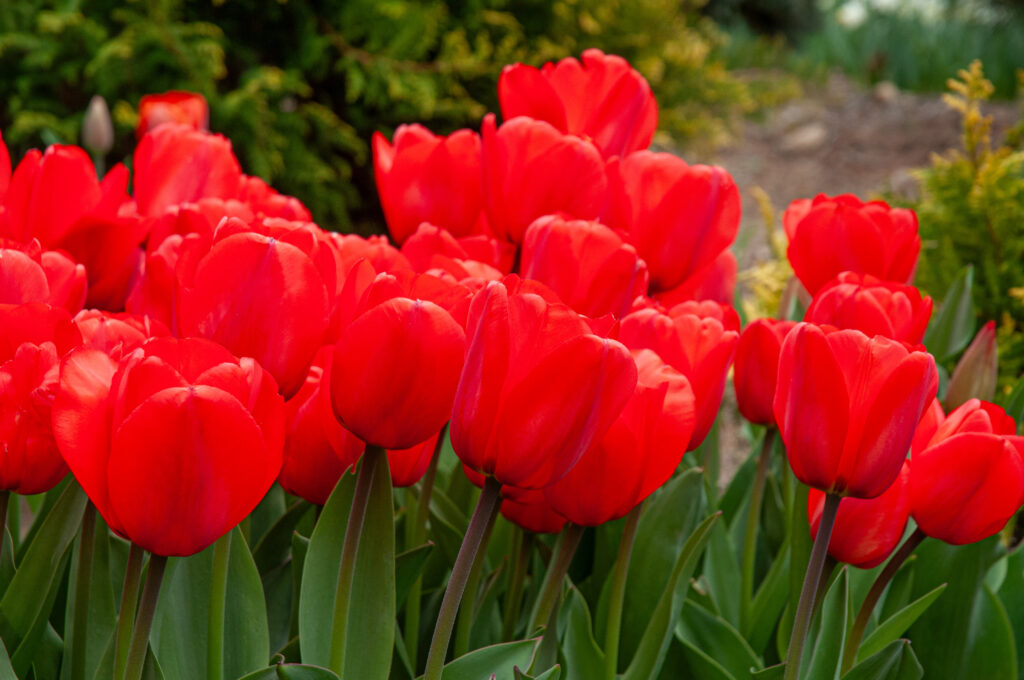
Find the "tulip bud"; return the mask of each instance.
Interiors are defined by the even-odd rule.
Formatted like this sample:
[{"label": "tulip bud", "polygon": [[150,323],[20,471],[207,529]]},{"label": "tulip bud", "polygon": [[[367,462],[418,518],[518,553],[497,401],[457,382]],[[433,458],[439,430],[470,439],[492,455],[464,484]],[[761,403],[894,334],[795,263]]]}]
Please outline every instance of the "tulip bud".
[{"label": "tulip bud", "polygon": [[82,142],[84,146],[95,154],[104,155],[112,149],[114,142],[114,131],[109,108],[104,98],[100,95],[94,95],[91,99],[83,119],[82,134]]},{"label": "tulip bud", "polygon": [[998,352],[994,321],[989,321],[979,331],[959,361],[950,380],[945,399],[946,410],[951,410],[973,398],[990,400],[994,397],[998,373]]}]

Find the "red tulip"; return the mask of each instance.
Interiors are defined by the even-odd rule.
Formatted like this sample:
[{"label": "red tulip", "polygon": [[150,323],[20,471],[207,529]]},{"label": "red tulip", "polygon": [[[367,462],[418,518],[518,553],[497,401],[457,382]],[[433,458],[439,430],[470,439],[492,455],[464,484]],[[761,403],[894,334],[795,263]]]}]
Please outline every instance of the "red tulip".
[{"label": "red tulip", "polygon": [[733,380],[739,412],[750,422],[762,425],[774,425],[773,401],[777,386],[779,358],[783,341],[796,322],[762,318],[751,322],[740,336],[736,350]]},{"label": "red tulip", "polygon": [[667,310],[667,314],[673,318],[687,314],[695,315],[701,318],[713,318],[721,322],[725,330],[739,332],[741,327],[738,311],[726,304],[722,304],[712,300],[690,300],[679,303]]},{"label": "red tulip", "polygon": [[284,405],[272,378],[253,359],[235,359],[226,349],[205,340],[160,338],[151,340],[116,362],[100,350],[81,349],[71,352],[61,362],[60,384],[53,408],[54,434],[61,452],[74,475],[111,528],[146,550],[161,555],[190,555],[205,549],[249,514],[266,493],[281,469],[284,432]]},{"label": "red tulip", "polygon": [[376,183],[389,231],[396,242],[402,244],[424,221],[439,225],[457,237],[487,229],[482,221],[481,152],[479,135],[471,130],[459,130],[446,137],[436,136],[421,125],[401,125],[396,129],[393,146],[381,133],[375,133],[372,140]]},{"label": "red tulip", "polygon": [[73,320],[78,333],[80,333],[82,346],[99,350],[117,359],[138,347],[150,338],[169,336],[169,331],[165,325],[154,319],[123,313],[118,314],[96,310],[83,310],[76,315]]},{"label": "red tulip", "polygon": [[0,210],[2,210],[2,205],[11,177],[11,163],[8,150],[1,134],[0,135]]},{"label": "red tulip", "polygon": [[592,143],[574,136],[563,134],[546,122],[524,117],[512,118],[497,128],[493,114],[484,117],[482,132],[482,161],[484,202],[488,223],[497,238],[521,244],[527,227],[536,219],[544,215],[563,214],[572,218],[587,220],[599,218],[605,210],[607,186],[604,163],[598,150]]},{"label": "red tulip", "polygon": [[404,270],[411,271],[412,266],[403,254],[396,248],[389,243],[386,237],[376,235],[365,238],[354,234],[344,235],[332,232],[328,234],[340,256],[343,266],[346,271],[361,259],[367,260],[378,273],[391,273]]},{"label": "red tulip", "polygon": [[80,341],[66,311],[39,303],[18,306],[0,304],[0,490],[24,494],[42,493],[52,488],[67,474],[68,469],[56,446],[51,425],[51,409],[58,378],[59,356]]},{"label": "red tulip", "polygon": [[86,273],[83,266],[74,262],[59,251],[43,251],[38,241],[33,239],[29,244],[21,245],[0,239],[0,304],[23,304],[31,302],[42,302],[74,313],[81,309],[86,297]]},{"label": "red tulip", "polygon": [[257,218],[275,217],[290,220],[307,222],[312,221],[312,215],[306,206],[297,198],[279,193],[260,178],[243,174],[240,178],[238,193],[238,199],[250,206]]},{"label": "red tulip", "polygon": [[[450,274],[458,280],[469,278],[478,278],[484,280],[498,280],[508,273],[497,268],[500,264],[505,248],[514,248],[511,244],[500,242],[484,236],[476,236],[457,239],[446,230],[425,222],[420,224],[416,232],[403,243],[401,251],[415,271],[422,273],[442,271]],[[479,253],[483,253],[485,260],[478,260],[465,248],[471,238],[474,245],[481,239],[492,244],[474,248]]]},{"label": "red tulip", "polygon": [[1020,507],[1024,497],[1024,464],[1014,421],[999,406],[973,398],[953,411],[938,427],[924,448],[912,453],[913,464],[909,483],[911,512],[920,530],[927,535],[955,545],[973,543],[999,532]]},{"label": "red tulip", "polygon": [[582,54],[582,64],[573,57],[545,64],[539,69],[519,63],[504,67],[499,81],[498,90],[503,118],[509,120],[518,116],[526,116],[548,122],[560,131],[592,139],[605,157],[622,156],[649,147],[657,126],[658,113],[657,104],[647,81],[621,57],[606,54],[596,49],[587,49]]},{"label": "red tulip", "polygon": [[671,366],[687,377],[693,390],[696,403],[696,425],[686,450],[694,450],[701,444],[709,432],[720,406],[728,370],[734,355],[739,333],[729,329],[714,315],[703,317],[691,312],[696,310],[681,308],[671,315],[652,309],[639,310],[628,315],[622,320],[620,340],[632,349],[651,349]]},{"label": "red tulip", "polygon": [[695,398],[688,380],[681,373],[669,366],[652,350],[633,351],[638,370],[638,382],[632,397],[604,437],[587,451],[565,477],[544,489],[549,505],[573,523],[584,526],[596,526],[624,516],[668,480],[681,462],[696,423]]},{"label": "red tulip", "polygon": [[468,468],[507,484],[525,488],[542,488],[565,476],[594,441],[598,441],[617,418],[636,385],[636,367],[627,349],[617,342],[593,335],[585,322],[567,306],[549,302],[513,276],[503,282],[491,282],[474,295],[467,320],[468,351],[452,414],[451,441],[456,454]]},{"label": "red tulip", "polygon": [[739,192],[731,176],[723,168],[701,165],[691,166],[673,154],[640,151],[608,164],[609,188],[613,200],[607,219],[608,225],[623,232],[649,267],[652,289],[656,292],[668,291],[711,264],[732,244],[738,232],[741,213]]},{"label": "red tulip", "polygon": [[169,123],[160,126],[145,135],[136,148],[133,159],[135,196],[140,214],[158,218],[168,207],[209,197],[228,199],[237,196],[242,176],[239,164],[232,150],[230,141],[223,136],[195,130],[189,126]]},{"label": "red tulip", "polygon": [[[871,499],[843,498],[840,503],[828,549],[830,554],[835,560],[864,569],[870,569],[885,561],[902,539],[910,513],[909,482],[911,475],[911,465],[905,460],[898,476],[889,488],[880,495]],[[825,493],[811,488],[808,499],[808,516],[812,536],[816,535],[824,506]]]},{"label": "red tulip", "polygon": [[209,114],[208,105],[204,97],[198,93],[178,91],[171,91],[160,94],[143,95],[139,104],[139,120],[135,134],[140,140],[149,131],[162,124],[169,123],[184,125],[196,130],[204,130],[208,129]]},{"label": "red tulip", "polygon": [[527,230],[524,238],[521,262],[521,276],[540,281],[549,287],[565,302],[579,313],[594,317],[610,314],[620,317],[629,311],[632,301],[646,292],[648,280],[646,264],[637,256],[636,251],[609,228],[595,221],[569,220],[554,215],[537,218]]},{"label": "red tulip", "polygon": [[335,415],[346,428],[368,443],[390,449],[408,449],[436,434],[451,416],[452,404],[465,356],[465,334],[461,326],[443,306],[415,294],[417,281],[381,275],[367,291],[347,326],[343,327],[334,351],[330,390]]},{"label": "red tulip", "polygon": [[437,446],[440,433],[436,433],[423,442],[405,449],[387,451],[390,472],[393,486],[398,487],[407,487],[415,484],[423,477],[432,459]]},{"label": "red tulip", "polygon": [[931,316],[932,300],[929,296],[922,297],[919,291],[911,285],[882,281],[871,275],[852,272],[844,272],[818,291],[805,315],[805,320],[817,324],[828,324],[838,328],[859,330],[870,336],[879,335],[913,344],[919,343],[923,337]]},{"label": "red tulip", "polygon": [[854,195],[844,194],[832,198],[820,194],[813,199],[799,199],[790,204],[782,218],[789,241],[787,256],[797,277],[813,296],[820,288],[844,271],[870,274],[886,281],[909,282],[913,276],[921,244],[916,215],[912,210],[890,208],[884,201],[862,202]]},{"label": "red tulip", "polygon": [[724,305],[731,305],[734,301],[738,264],[735,256],[731,250],[725,250],[712,262],[692,274],[679,285],[667,291],[656,293],[657,300],[666,308],[687,300],[711,300]]},{"label": "red tulip", "polygon": [[503,497],[509,487],[502,487],[503,498],[500,508],[500,513],[505,519],[530,532],[556,534],[561,532],[567,521],[565,517],[560,514],[551,507],[545,494],[542,490],[518,490],[512,498]]},{"label": "red tulip", "polygon": [[883,493],[894,481],[909,450],[915,428],[937,391],[937,373],[933,356],[881,336],[870,338],[858,331],[824,328],[801,322],[787,336],[782,346],[778,375],[778,386],[772,406],[794,475],[803,483],[828,493],[871,499]]}]

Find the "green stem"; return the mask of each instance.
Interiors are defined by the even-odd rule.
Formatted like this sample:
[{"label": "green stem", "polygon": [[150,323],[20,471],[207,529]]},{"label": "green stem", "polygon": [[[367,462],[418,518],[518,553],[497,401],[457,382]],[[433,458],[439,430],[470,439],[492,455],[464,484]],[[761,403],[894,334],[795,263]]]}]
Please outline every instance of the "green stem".
[{"label": "green stem", "polygon": [[814,602],[825,559],[841,497],[827,493],[818,531],[814,542],[797,608],[785,666],[784,680],[797,680],[805,641],[814,607]]},{"label": "green stem", "polygon": [[568,522],[559,536],[554,556],[548,566],[541,589],[533,610],[528,631],[531,633],[546,624],[560,594],[563,581],[583,534],[583,527]]},{"label": "green stem", "polygon": [[776,430],[773,426],[768,426],[764,435],[750,499],[741,566],[740,607],[740,615],[741,631],[749,632],[750,624],[750,611],[753,597],[757,542],[759,523],[766,481],[766,477]]},{"label": "green stem", "polygon": [[70,659],[72,680],[84,680],[87,645],[87,635],[90,589],[92,573],[95,535],[96,531],[96,507],[88,501],[83,515],[77,563],[74,606],[71,655]]},{"label": "green stem", "polygon": [[846,673],[854,664],[859,647],[871,615],[887,586],[903,564],[927,536],[918,528],[909,536],[889,560],[883,570],[876,579],[863,602],[848,636],[841,668],[841,675]]},{"label": "green stem", "polygon": [[[5,490],[0,492],[0,560],[3,556],[3,548],[5,541],[5,533],[7,529],[8,509],[10,498],[10,491]],[[13,544],[14,532],[11,532],[12,536],[12,546]]]},{"label": "green stem", "polygon": [[[455,640],[453,650],[453,655],[456,659],[469,651],[470,634],[475,616],[475,607],[486,554],[486,550],[480,550],[477,554],[472,566],[461,606],[458,613]],[[494,525],[492,521],[487,527],[481,544],[487,546]]]},{"label": "green stem", "polygon": [[339,676],[342,672],[349,610],[356,558],[374,475],[375,466],[375,456],[386,455],[382,448],[368,445],[363,456],[358,475],[341,554],[333,616],[331,653],[329,668]]},{"label": "green stem", "polygon": [[224,629],[228,572],[232,534],[229,532],[216,541],[214,548],[212,576],[211,581],[208,623],[206,665],[207,671],[207,680],[223,680],[225,628]]},{"label": "green stem", "polygon": [[[435,481],[440,452],[446,438],[446,425],[439,435],[433,456],[422,481],[419,496],[414,515],[408,518],[406,529],[406,549],[412,549],[422,545],[426,538],[426,525],[429,514],[429,506]],[[404,638],[410,665],[415,669],[417,667],[418,655],[422,590],[423,580],[421,574],[414,582],[410,590],[405,607],[405,617]],[[410,501],[409,510],[413,508]]]},{"label": "green stem", "polygon": [[472,565],[478,553],[486,548],[483,539],[489,531],[488,526],[493,524],[500,506],[501,484],[492,477],[487,477],[453,568],[440,608],[426,664],[423,680],[440,680],[457,613],[469,576]]},{"label": "green stem", "polygon": [[622,535],[616,560],[613,569],[605,641],[605,680],[615,680],[618,668],[618,657],[622,615],[628,571],[638,523],[642,511],[643,503],[636,506],[627,516]]},{"label": "green stem", "polygon": [[[22,504],[19,495],[14,495],[13,499],[10,503],[6,522],[9,527],[13,548],[16,552],[21,544],[21,508]],[[0,522],[0,526],[4,525]]]},{"label": "green stem", "polygon": [[161,585],[167,561],[166,557],[154,554],[150,559],[148,572],[140,603],[130,647],[128,653],[125,672],[125,680],[141,680],[147,652],[151,628]]},{"label": "green stem", "polygon": [[115,671],[113,677],[117,680],[121,680],[125,670],[132,629],[132,624],[135,617],[143,564],[144,550],[132,542],[129,552],[120,605],[120,610],[117,625],[115,643]]},{"label": "green stem", "polygon": [[502,631],[502,641],[511,641],[514,635],[520,614],[524,582],[532,545],[532,537],[524,532],[519,526],[513,524],[512,535],[513,548],[509,554],[515,555],[516,562],[509,574],[509,582],[506,590],[507,594],[504,605],[504,613]]}]

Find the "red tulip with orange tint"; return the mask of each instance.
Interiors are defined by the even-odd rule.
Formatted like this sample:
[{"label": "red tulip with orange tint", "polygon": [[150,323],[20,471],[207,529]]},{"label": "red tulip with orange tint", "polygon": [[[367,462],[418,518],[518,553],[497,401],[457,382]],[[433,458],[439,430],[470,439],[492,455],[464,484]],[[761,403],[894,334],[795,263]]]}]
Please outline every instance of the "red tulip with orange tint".
[{"label": "red tulip with orange tint", "polygon": [[937,392],[938,377],[933,356],[882,336],[870,338],[858,331],[824,328],[801,322],[786,336],[781,352],[773,410],[793,473],[802,483],[830,494],[870,499],[881,495],[893,483],[908,453],[917,424]]},{"label": "red tulip with orange tint", "polygon": [[441,271],[447,272],[460,281],[466,278],[474,278],[484,280],[497,280],[503,278],[511,267],[516,248],[510,244],[485,236],[471,236],[458,239],[444,229],[425,222],[419,225],[415,233],[403,243],[401,251],[415,271],[422,273]]},{"label": "red tulip with orange tint", "polygon": [[58,251],[44,251],[36,239],[23,245],[0,238],[0,304],[23,304],[31,302],[40,302],[61,308],[73,314],[81,309],[86,299],[87,280],[85,268]]},{"label": "red tulip with orange tint", "polygon": [[789,242],[787,256],[796,276],[812,296],[825,285],[844,271],[873,275],[884,281],[909,282],[913,275],[921,245],[916,214],[912,210],[893,208],[883,201],[864,202],[849,193],[832,197],[820,194],[813,199],[800,199],[792,202],[783,215],[783,222]]},{"label": "red tulip with orange tint", "polygon": [[777,386],[779,357],[783,341],[796,322],[763,318],[752,321],[740,336],[737,346],[734,368],[733,381],[739,412],[750,422],[761,425],[775,425],[773,401]]},{"label": "red tulip with orange tint", "polygon": [[146,95],[141,98],[138,109],[139,119],[135,135],[140,139],[149,131],[160,125],[171,123],[184,125],[196,130],[207,130],[209,122],[209,111],[207,102],[201,94],[187,91],[169,91],[164,93]]},{"label": "red tulip with orange tint", "polygon": [[504,497],[508,487],[502,487],[503,498],[499,510],[501,515],[510,522],[529,532],[555,534],[560,533],[568,520],[551,506],[543,490],[519,490],[511,497]]},{"label": "red tulip with orange tint", "polygon": [[636,365],[625,346],[592,334],[586,323],[566,305],[550,302],[531,290],[532,286],[511,275],[503,282],[491,282],[473,296],[467,321],[467,357],[452,413],[451,440],[455,452],[467,467],[502,483],[525,488],[542,488],[560,479],[575,465],[586,450],[606,433],[627,402],[636,385]]},{"label": "red tulip with orange tint", "polygon": [[605,158],[624,155],[649,147],[657,127],[658,113],[657,103],[646,79],[619,56],[605,54],[596,48],[582,52],[582,63],[573,57],[547,63],[539,69],[519,63],[504,67],[499,80],[498,91],[503,119],[508,120],[520,116],[546,121],[562,132],[592,139]]},{"label": "red tulip with orange tint", "polygon": [[[871,499],[843,498],[840,503],[828,549],[830,554],[835,560],[864,569],[871,569],[885,561],[903,538],[910,511],[909,482],[911,475],[911,467],[909,461],[904,461],[902,469],[893,484],[879,496]],[[808,516],[812,536],[816,536],[824,505],[825,493],[816,489],[811,489],[808,498]]]},{"label": "red tulip with orange tint", "polygon": [[880,335],[912,344],[920,343],[931,317],[932,299],[927,296],[922,297],[918,290],[910,285],[880,280],[872,275],[844,272],[819,290],[805,314],[804,320],[821,325],[826,324],[839,328],[859,330],[869,336]]},{"label": "red tulip with orange tint", "polygon": [[664,306],[669,307],[687,300],[711,300],[726,305],[734,304],[738,264],[736,257],[731,250],[724,250],[713,262],[694,272],[675,288],[654,294],[658,301]]},{"label": "red tulip with orange tint", "polygon": [[281,469],[284,434],[284,403],[271,376],[250,358],[236,359],[225,349],[207,340],[159,338],[151,340],[117,361],[99,350],[84,348],[69,353],[61,362],[60,384],[53,408],[54,432],[60,451],[79,483],[113,530],[153,554],[185,556],[202,551],[246,517],[265,495]]}]

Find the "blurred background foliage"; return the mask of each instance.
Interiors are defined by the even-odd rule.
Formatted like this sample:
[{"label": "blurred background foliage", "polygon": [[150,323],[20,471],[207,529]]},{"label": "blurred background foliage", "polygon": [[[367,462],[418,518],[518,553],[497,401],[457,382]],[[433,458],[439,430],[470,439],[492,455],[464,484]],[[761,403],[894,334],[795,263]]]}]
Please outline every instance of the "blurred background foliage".
[{"label": "blurred background foliage", "polygon": [[497,109],[496,84],[502,65],[522,60],[536,65],[596,47],[627,57],[650,81],[661,103],[661,141],[709,149],[731,138],[739,117],[798,91],[793,80],[772,81],[733,75],[716,55],[727,39],[697,2],[666,0],[19,0],[0,3],[0,129],[16,158],[33,146],[77,142],[83,113],[93,94],[103,95],[111,105],[118,141],[110,161],[124,159],[134,146],[135,107],[143,94],[179,88],[202,92],[211,104],[211,128],[231,138],[245,170],[304,200],[324,227],[369,232],[379,228],[367,143],[374,129],[389,134],[397,124],[419,121],[441,134],[465,126],[477,128],[483,114]]}]

